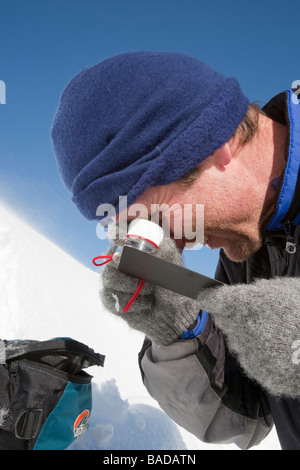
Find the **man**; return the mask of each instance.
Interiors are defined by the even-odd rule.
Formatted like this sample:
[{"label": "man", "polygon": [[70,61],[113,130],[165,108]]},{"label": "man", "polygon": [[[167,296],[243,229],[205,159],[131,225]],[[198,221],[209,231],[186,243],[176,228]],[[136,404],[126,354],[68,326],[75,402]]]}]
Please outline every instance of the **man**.
[{"label": "man", "polygon": [[[147,283],[127,313],[120,316],[132,327],[145,333],[146,339],[139,358],[144,383],[149,392],[172,419],[206,442],[233,443],[244,449],[257,445],[269,432],[274,422],[283,449],[300,449],[300,366],[298,356],[300,337],[299,249],[300,197],[299,167],[300,157],[300,108],[291,89],[273,98],[262,110],[249,104],[235,79],[223,77],[197,59],[174,53],[136,52],[113,57],[77,74],[64,90],[52,129],[52,139],[62,178],[72,193],[74,202],[87,219],[97,219],[97,206],[107,202],[118,209],[118,195],[127,195],[129,205],[140,202],[150,210],[152,204],[205,204],[204,234],[206,243],[212,248],[221,248],[216,277],[224,286],[202,290],[197,302]],[[109,263],[103,271],[102,301],[113,314],[120,314],[117,306],[128,302],[139,281],[120,272]],[[169,239],[163,241],[157,256],[181,265],[181,253],[185,240],[178,242]]]}]

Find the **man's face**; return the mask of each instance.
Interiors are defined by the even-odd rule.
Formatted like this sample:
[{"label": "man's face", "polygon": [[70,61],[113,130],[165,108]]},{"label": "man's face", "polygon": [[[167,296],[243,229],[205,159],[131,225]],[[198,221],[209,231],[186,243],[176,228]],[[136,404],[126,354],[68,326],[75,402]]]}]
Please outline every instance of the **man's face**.
[{"label": "man's face", "polygon": [[[204,205],[204,243],[212,249],[223,248],[228,258],[236,262],[243,261],[260,248],[261,244],[260,226],[264,202],[264,195],[259,187],[254,187],[254,179],[241,166],[238,159],[234,159],[225,168],[215,165],[209,156],[199,167],[199,174],[194,182],[187,184],[183,184],[178,181],[167,185],[148,188],[134,204],[143,204],[148,210],[148,218],[151,213],[152,205],[166,206],[166,212],[162,211],[162,217],[169,221],[171,238],[174,238],[176,224],[183,224],[184,205],[193,205],[192,219],[193,231],[197,230],[196,217],[196,205]],[[179,248],[183,248],[187,241],[183,233],[182,240],[177,242]],[[175,209],[170,216],[167,209],[173,206]]]}]

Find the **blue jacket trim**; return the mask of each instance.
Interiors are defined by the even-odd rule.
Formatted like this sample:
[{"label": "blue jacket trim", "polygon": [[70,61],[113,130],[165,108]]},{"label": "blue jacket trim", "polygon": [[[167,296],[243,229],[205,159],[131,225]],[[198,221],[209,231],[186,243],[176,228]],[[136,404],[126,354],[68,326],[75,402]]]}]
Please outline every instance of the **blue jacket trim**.
[{"label": "blue jacket trim", "polygon": [[207,321],[208,312],[201,310],[198,316],[197,317],[197,323],[193,330],[188,330],[188,329],[183,332],[181,336],[182,339],[192,339],[199,335],[203,331]]},{"label": "blue jacket trim", "polygon": [[[299,131],[300,125],[300,103],[295,102],[292,98],[294,94],[291,90],[287,90],[288,95],[287,100],[288,113],[290,124],[290,131],[289,154],[283,183],[276,211],[267,228],[266,231],[277,230],[282,230],[284,227],[281,222],[284,218],[289,208],[296,186],[300,164],[300,135]],[[294,221],[289,221],[295,225],[300,224],[300,212]]]}]

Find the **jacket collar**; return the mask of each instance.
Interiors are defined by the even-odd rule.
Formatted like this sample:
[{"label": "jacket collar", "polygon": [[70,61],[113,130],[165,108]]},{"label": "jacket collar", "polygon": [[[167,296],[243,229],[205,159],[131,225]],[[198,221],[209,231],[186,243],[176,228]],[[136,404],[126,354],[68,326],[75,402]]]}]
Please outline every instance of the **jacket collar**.
[{"label": "jacket collar", "polygon": [[263,110],[270,118],[288,126],[289,131],[288,152],[288,157],[285,172],[282,180],[282,184],[276,210],[267,226],[266,231],[274,231],[286,229],[287,225],[297,226],[300,222],[300,175],[299,171],[300,165],[300,103],[292,90],[287,90],[274,97],[263,109]]}]

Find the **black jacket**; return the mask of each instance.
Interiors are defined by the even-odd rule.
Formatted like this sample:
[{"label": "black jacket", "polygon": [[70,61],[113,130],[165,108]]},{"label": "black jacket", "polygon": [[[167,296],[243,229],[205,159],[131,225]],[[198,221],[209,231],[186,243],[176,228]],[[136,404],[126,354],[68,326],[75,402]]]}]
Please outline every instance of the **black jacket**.
[{"label": "black jacket", "polygon": [[[300,277],[300,226],[293,228],[290,234],[288,220],[285,216],[286,225],[285,230],[279,230],[270,232],[266,231],[262,248],[243,263],[234,263],[228,260],[225,255],[221,251],[219,264],[217,268],[216,275],[217,279],[229,284],[241,283],[250,283],[255,279],[262,278],[269,279],[278,276],[293,276]],[[300,450],[300,401],[289,399],[277,399],[267,394],[266,399],[274,421],[282,448],[286,450],[295,449]],[[265,108],[265,110],[269,116],[281,123],[287,124],[285,114],[285,92],[272,99]],[[300,211],[300,172],[299,174],[296,189],[291,201],[288,215],[290,220],[294,220]],[[296,252],[291,254],[287,252],[287,242],[292,243]]]},{"label": "black jacket", "polygon": [[[229,351],[223,334],[209,318],[206,327],[199,337],[189,341],[175,341],[171,346],[159,347],[146,340],[140,355],[140,365],[145,386],[149,392],[172,419],[205,442],[218,443],[234,443],[244,449],[258,445],[266,436],[274,424],[283,450],[300,450],[300,401],[288,398],[278,399],[264,391],[259,384],[249,378],[241,368],[237,360]],[[269,279],[285,276],[300,277],[300,178],[299,173],[300,151],[294,162],[292,180],[296,181],[293,192],[289,192],[289,184],[284,192],[285,183],[282,182],[281,196],[278,201],[277,212],[263,229],[263,243],[262,248],[243,263],[230,262],[221,249],[216,278],[226,284],[249,284],[256,279]],[[271,118],[290,127],[287,110],[288,103],[286,91],[271,100],[263,109]],[[300,146],[300,121],[297,130]]]},{"label": "black jacket", "polygon": [[[258,252],[243,263],[233,263],[221,252],[218,266],[216,274],[216,278],[222,282],[231,284],[242,283],[249,283],[256,279],[263,277],[268,279],[277,276],[285,276],[289,271],[289,275],[300,276],[300,231],[298,231],[295,240],[298,244],[297,251],[293,255],[289,255],[286,251],[286,234],[282,232],[266,235],[264,244]],[[300,450],[300,401],[289,399],[277,399],[269,395],[257,391],[253,395],[253,384],[245,378],[235,378],[244,382],[236,391],[238,391],[238,396],[233,392],[231,396],[232,404],[233,402],[236,409],[242,406],[239,391],[242,386],[248,393],[242,401],[254,402],[256,398],[256,394],[260,393],[264,408],[265,415],[270,411],[275,425],[281,445],[283,450]],[[233,382],[231,375],[235,375],[239,376],[239,369],[233,358],[228,359],[227,382]]]}]

